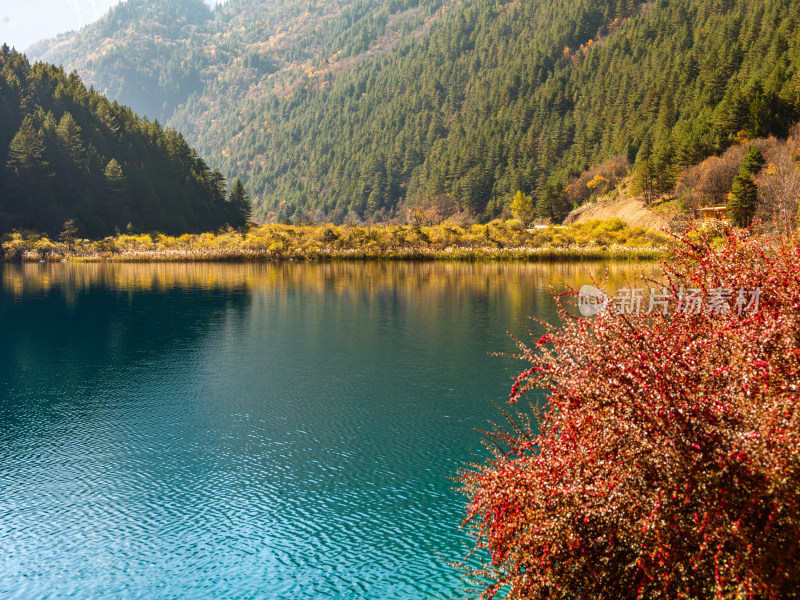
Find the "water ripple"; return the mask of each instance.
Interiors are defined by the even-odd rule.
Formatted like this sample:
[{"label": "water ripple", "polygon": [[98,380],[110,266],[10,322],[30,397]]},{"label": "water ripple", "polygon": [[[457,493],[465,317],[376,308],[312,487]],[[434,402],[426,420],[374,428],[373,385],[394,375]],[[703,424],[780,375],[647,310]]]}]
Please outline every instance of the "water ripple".
[{"label": "water ripple", "polygon": [[[445,563],[463,557],[465,536],[458,530],[464,504],[450,479],[481,445],[475,429],[498,417],[488,398],[503,398],[515,365],[485,353],[512,350],[504,332],[529,311],[547,317],[537,276],[526,279],[526,266],[374,266],[377,280],[355,267],[295,265],[263,269],[245,294],[239,286],[120,286],[126,279],[94,273],[91,285],[63,292],[52,271],[47,286],[26,280],[42,271],[14,272],[24,292],[0,297],[4,338],[0,355],[0,597],[15,599],[324,599],[405,600],[462,598],[459,573]],[[250,271],[231,265],[232,280],[247,283]],[[386,269],[398,271],[396,279],[386,278]],[[134,283],[147,274],[138,266]]]}]

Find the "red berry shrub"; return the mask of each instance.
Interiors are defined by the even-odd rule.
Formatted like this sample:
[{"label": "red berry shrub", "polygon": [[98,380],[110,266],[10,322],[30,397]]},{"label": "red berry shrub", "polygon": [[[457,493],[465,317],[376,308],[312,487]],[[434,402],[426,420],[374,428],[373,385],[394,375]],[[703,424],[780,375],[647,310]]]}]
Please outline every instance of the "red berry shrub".
[{"label": "red berry shrub", "polygon": [[[510,431],[493,431],[494,458],[462,473],[463,488],[471,500],[465,523],[490,558],[474,578],[488,599],[504,589],[508,598],[564,599],[677,598],[792,598],[800,596],[800,375],[800,246],[796,239],[779,241],[750,238],[745,232],[728,231],[724,246],[715,249],[708,238],[685,236],[665,268],[665,282],[674,297],[668,313],[624,314],[612,309],[591,318],[576,317],[561,304],[561,323],[529,346],[520,343],[521,358],[530,363],[512,387],[512,404],[528,391],[545,390],[548,398],[539,416],[539,433],[518,419]],[[678,313],[675,308],[682,289],[699,288],[707,299],[720,289],[733,290],[729,312]],[[758,310],[738,311],[733,307],[738,290],[761,290]]]}]

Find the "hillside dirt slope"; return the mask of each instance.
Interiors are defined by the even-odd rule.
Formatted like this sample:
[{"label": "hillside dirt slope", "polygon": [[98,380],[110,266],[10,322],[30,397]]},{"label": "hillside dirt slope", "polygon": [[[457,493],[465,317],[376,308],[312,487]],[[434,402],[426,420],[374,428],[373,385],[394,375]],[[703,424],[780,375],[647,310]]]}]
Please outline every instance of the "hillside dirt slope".
[{"label": "hillside dirt slope", "polygon": [[565,219],[563,224],[579,223],[597,219],[603,220],[618,217],[631,226],[638,226],[652,230],[669,229],[673,218],[672,212],[656,210],[646,205],[640,198],[623,195],[615,198],[601,199],[595,203],[583,206],[571,211]]}]

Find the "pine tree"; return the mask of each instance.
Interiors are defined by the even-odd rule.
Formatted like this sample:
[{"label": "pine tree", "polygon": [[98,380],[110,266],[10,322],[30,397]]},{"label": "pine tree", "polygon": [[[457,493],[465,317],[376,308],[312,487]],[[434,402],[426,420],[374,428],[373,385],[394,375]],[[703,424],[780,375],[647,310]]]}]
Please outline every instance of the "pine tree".
[{"label": "pine tree", "polygon": [[104,193],[105,205],[102,212],[106,218],[107,227],[119,229],[129,220],[126,214],[128,206],[128,192],[127,179],[118,161],[113,157],[108,163],[104,171],[105,186]]},{"label": "pine tree", "polygon": [[755,175],[759,173],[765,164],[765,158],[759,149],[755,146],[749,146],[742,162],[741,169],[745,170],[752,175]]},{"label": "pine tree", "polygon": [[225,200],[225,193],[226,183],[223,174],[217,169],[213,169],[209,174],[209,181],[212,192],[217,199],[221,200]]},{"label": "pine tree", "polygon": [[637,164],[631,184],[631,192],[635,195],[641,195],[648,206],[655,198],[657,191],[657,187],[656,172],[651,158],[647,158]]},{"label": "pine tree", "polygon": [[69,157],[73,164],[79,167],[83,167],[85,149],[81,135],[81,129],[73,117],[70,112],[65,112],[61,118],[56,129],[56,133],[60,150],[64,154]]},{"label": "pine tree", "polygon": [[9,148],[9,154],[8,167],[19,175],[36,170],[45,170],[49,165],[43,158],[45,148],[43,132],[34,127],[33,120],[30,115],[26,115],[19,129],[12,139]]},{"label": "pine tree", "polygon": [[239,226],[246,226],[252,218],[252,205],[249,197],[240,179],[237,178],[231,190],[229,197],[229,203],[233,213],[234,225]]},{"label": "pine tree", "polygon": [[118,193],[122,193],[124,190],[126,179],[121,166],[115,158],[112,158],[107,165],[104,171],[104,175],[108,184],[109,189],[113,192]]},{"label": "pine tree", "polygon": [[49,189],[53,173],[49,163],[44,157],[46,149],[43,132],[35,127],[31,115],[26,115],[19,129],[10,142],[6,173],[7,181],[3,183],[7,190],[2,199],[2,204],[9,213],[19,215],[22,225],[30,227],[35,225],[37,217],[47,212],[47,206],[50,200]]},{"label": "pine tree", "polygon": [[733,225],[740,227],[749,226],[756,211],[758,198],[758,190],[753,178],[761,169],[766,162],[760,150],[754,146],[750,146],[747,151],[728,197],[728,215]]}]

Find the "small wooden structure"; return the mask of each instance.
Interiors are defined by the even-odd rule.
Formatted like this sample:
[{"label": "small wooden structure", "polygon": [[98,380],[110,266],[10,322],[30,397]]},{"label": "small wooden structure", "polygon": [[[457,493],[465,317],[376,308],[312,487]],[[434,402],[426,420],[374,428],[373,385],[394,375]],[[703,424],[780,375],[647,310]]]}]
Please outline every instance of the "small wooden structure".
[{"label": "small wooden structure", "polygon": [[703,207],[698,209],[704,222],[709,221],[727,221],[727,205],[715,205],[717,206]]}]

